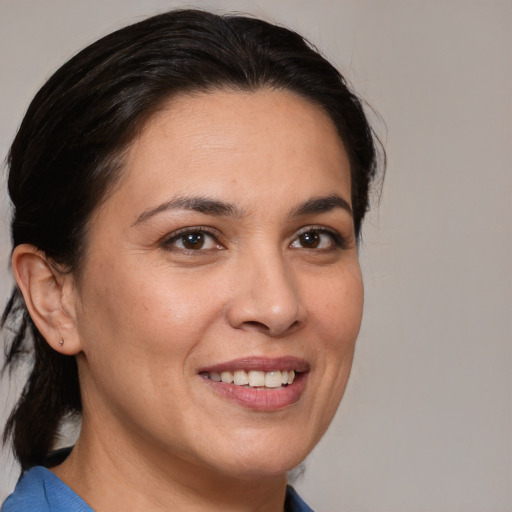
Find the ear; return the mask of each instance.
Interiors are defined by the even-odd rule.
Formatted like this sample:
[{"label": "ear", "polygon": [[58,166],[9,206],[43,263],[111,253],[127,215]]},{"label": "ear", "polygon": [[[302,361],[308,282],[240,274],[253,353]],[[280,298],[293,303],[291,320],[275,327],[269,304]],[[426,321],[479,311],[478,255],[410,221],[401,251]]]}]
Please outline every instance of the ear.
[{"label": "ear", "polygon": [[21,244],[15,247],[12,257],[12,267],[15,279],[23,295],[28,311],[38,330],[52,348],[65,355],[73,355],[79,353],[82,348],[76,325],[76,314],[75,297],[76,291],[72,274],[59,271],[57,267],[51,263],[42,251],[29,244]]}]

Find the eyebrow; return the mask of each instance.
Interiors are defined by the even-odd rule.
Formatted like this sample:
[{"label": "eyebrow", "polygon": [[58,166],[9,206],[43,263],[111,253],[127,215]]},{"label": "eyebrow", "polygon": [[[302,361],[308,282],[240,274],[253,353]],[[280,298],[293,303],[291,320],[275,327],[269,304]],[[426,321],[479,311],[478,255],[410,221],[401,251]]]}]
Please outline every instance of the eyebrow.
[{"label": "eyebrow", "polygon": [[[205,197],[176,197],[157,206],[146,210],[140,214],[132,224],[134,226],[143,222],[165,211],[172,210],[187,210],[196,211],[207,215],[218,216],[241,217],[244,212],[240,208],[233,204]],[[352,215],[352,210],[348,202],[337,194],[333,194],[323,197],[312,198],[301,204],[290,212],[290,217],[296,217],[311,214],[316,214],[325,213],[334,209],[340,208]]]},{"label": "eyebrow", "polygon": [[291,211],[291,217],[313,214],[325,213],[337,208],[347,211],[351,216],[353,215],[352,210],[348,202],[337,194],[333,194],[323,197],[313,198],[300,205]]},{"label": "eyebrow", "polygon": [[132,225],[133,226],[145,221],[158,214],[165,211],[178,209],[195,211],[209,215],[216,216],[242,216],[242,211],[233,204],[220,201],[204,197],[176,197],[154,208],[151,208],[141,213]]}]

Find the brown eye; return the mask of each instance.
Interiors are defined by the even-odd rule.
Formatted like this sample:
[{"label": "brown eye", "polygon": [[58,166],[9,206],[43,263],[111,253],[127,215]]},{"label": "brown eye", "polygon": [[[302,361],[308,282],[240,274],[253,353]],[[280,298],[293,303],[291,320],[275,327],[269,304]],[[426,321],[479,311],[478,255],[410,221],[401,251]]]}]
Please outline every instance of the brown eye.
[{"label": "brown eye", "polygon": [[296,237],[291,244],[290,247],[294,249],[331,250],[337,248],[342,248],[344,245],[344,241],[340,234],[324,228],[310,228],[298,233]]},{"label": "brown eye", "polygon": [[199,232],[192,233],[187,233],[181,237],[183,247],[190,250],[197,250],[201,249],[204,245],[205,241],[205,237],[203,233]]},{"label": "brown eye", "polygon": [[182,230],[164,242],[164,247],[169,250],[176,249],[190,251],[201,251],[215,249],[222,249],[224,248],[218,241],[215,235],[203,230]]},{"label": "brown eye", "polygon": [[317,232],[307,232],[301,234],[298,238],[300,245],[305,248],[310,248],[312,249],[317,248],[320,243],[320,234]]}]

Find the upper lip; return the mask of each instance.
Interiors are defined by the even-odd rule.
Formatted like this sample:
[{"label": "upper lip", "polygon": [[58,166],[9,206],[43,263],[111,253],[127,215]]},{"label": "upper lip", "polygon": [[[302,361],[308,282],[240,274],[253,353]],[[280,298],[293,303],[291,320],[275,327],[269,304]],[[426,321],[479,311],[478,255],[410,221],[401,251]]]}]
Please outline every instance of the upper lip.
[{"label": "upper lip", "polygon": [[213,372],[220,373],[224,371],[251,370],[267,372],[281,370],[293,370],[300,373],[309,371],[310,367],[309,363],[303,359],[292,356],[286,356],[274,358],[264,357],[256,356],[258,357],[244,357],[216,364],[199,369],[199,373]]}]

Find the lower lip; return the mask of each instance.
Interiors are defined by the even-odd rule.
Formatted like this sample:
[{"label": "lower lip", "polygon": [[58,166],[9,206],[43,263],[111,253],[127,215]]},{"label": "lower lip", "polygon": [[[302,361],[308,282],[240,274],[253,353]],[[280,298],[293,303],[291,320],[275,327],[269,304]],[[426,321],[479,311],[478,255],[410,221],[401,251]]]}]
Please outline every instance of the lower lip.
[{"label": "lower lip", "polygon": [[307,378],[307,373],[296,374],[294,382],[286,387],[274,388],[252,388],[214,381],[206,377],[202,377],[205,383],[218,394],[239,405],[246,408],[258,411],[276,411],[290,406],[298,402],[304,391]]}]

